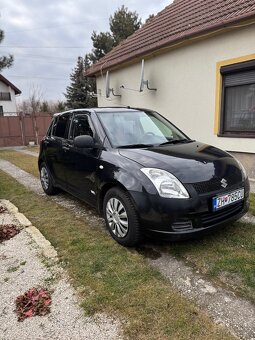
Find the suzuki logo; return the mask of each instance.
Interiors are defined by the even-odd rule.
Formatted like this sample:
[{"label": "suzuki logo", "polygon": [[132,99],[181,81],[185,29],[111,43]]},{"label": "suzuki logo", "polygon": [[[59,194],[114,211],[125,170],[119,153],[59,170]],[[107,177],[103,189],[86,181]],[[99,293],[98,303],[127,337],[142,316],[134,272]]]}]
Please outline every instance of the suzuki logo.
[{"label": "suzuki logo", "polygon": [[221,181],[221,185],[224,189],[225,188],[229,185],[228,184],[227,180],[223,178]]}]

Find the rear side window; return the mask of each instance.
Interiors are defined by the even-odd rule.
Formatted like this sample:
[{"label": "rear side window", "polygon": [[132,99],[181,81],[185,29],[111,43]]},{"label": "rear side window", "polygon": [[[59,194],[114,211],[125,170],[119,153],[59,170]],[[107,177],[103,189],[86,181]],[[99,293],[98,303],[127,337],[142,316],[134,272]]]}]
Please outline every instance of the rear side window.
[{"label": "rear side window", "polygon": [[58,117],[54,123],[53,128],[52,135],[56,137],[65,138],[68,134],[71,118],[71,113],[67,113]]}]

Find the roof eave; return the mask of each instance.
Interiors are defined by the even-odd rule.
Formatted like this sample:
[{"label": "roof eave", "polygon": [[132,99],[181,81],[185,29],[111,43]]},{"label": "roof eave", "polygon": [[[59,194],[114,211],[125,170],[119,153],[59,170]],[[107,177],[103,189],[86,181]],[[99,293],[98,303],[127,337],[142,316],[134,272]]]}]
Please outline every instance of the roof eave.
[{"label": "roof eave", "polygon": [[15,95],[18,95],[22,93],[21,90],[20,90],[6,78],[4,76],[0,74],[0,81],[4,82],[7,86],[11,87],[14,91]]},{"label": "roof eave", "polygon": [[[94,65],[85,72],[85,75],[89,77],[96,76],[104,69],[108,69],[109,70],[117,68],[124,64],[130,63],[132,61],[142,57],[147,56],[155,51],[159,52],[166,48],[170,48],[177,44],[188,41],[195,38],[199,39],[208,34],[213,34],[222,33],[231,29],[237,29],[237,26],[231,27],[231,25],[235,24],[244,24],[245,22],[250,23],[248,22],[255,18],[255,14],[249,15],[245,14],[237,20],[230,19],[223,22],[218,23],[205,29],[198,30],[192,34],[189,33],[185,34],[180,38],[175,39],[170,42],[164,43],[158,46],[154,45],[150,48],[146,48],[146,51],[140,50],[135,54],[134,53],[131,57],[127,57],[118,62],[106,62],[101,65],[100,64],[96,67],[97,64]],[[255,24],[255,21],[251,22]]]}]

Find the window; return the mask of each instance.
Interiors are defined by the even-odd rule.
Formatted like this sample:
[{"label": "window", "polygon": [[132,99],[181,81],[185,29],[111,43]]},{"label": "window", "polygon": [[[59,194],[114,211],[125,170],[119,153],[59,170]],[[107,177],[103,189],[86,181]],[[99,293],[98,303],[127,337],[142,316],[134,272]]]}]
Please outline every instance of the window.
[{"label": "window", "polygon": [[221,119],[221,125],[220,134],[228,136],[236,136],[255,137],[255,61],[246,62],[227,66],[221,68],[222,79],[223,81],[222,96]]},{"label": "window", "polygon": [[109,139],[113,146],[117,147],[121,147],[129,145],[140,144],[149,145],[153,144],[155,145],[168,142],[174,139],[180,140],[187,138],[180,131],[164,118],[155,112],[135,111],[123,111],[117,112],[103,112],[99,114],[102,123]]},{"label": "window", "polygon": [[55,137],[66,138],[68,133],[69,128],[71,119],[71,113],[67,113],[61,115],[54,121],[52,133]]},{"label": "window", "polygon": [[73,120],[71,129],[70,134],[70,139],[73,139],[78,136],[85,135],[90,135],[91,137],[95,137],[94,136],[93,128],[88,115],[84,114],[79,114],[81,115],[76,115]]},{"label": "window", "polygon": [[46,134],[47,136],[51,136],[52,129],[54,122],[54,120],[52,120]]},{"label": "window", "polygon": [[0,92],[0,100],[5,101],[11,101],[11,94],[8,92]]}]

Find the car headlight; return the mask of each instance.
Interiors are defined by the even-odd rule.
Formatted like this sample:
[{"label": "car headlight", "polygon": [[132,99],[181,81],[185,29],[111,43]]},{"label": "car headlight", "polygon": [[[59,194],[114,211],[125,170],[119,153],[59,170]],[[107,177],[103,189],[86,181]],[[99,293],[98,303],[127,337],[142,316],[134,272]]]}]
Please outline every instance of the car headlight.
[{"label": "car headlight", "polygon": [[244,167],[241,162],[237,159],[235,157],[235,159],[239,165],[241,169],[243,179],[242,177],[242,179],[245,180],[247,177],[247,173]]},{"label": "car headlight", "polygon": [[187,191],[183,185],[175,176],[168,172],[164,170],[153,168],[142,168],[141,170],[152,182],[156,188],[160,196],[165,198],[169,198],[186,199],[190,197]]}]

